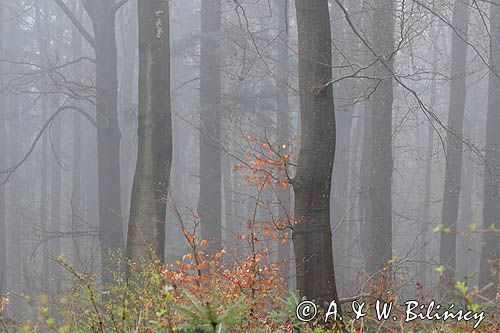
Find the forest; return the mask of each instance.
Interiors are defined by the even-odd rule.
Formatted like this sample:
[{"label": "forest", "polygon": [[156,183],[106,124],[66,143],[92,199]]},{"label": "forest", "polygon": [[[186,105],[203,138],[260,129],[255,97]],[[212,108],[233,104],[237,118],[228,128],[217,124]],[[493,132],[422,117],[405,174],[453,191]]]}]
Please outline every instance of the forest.
[{"label": "forest", "polygon": [[83,333],[175,333],[248,333],[500,332],[500,0],[0,0],[0,332]]}]

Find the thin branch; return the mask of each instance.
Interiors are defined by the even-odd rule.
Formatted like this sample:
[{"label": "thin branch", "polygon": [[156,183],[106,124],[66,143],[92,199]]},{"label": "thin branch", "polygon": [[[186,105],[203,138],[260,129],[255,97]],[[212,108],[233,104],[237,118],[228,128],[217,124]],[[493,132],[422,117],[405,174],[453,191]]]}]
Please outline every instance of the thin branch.
[{"label": "thin branch", "polygon": [[73,110],[78,112],[85,116],[91,124],[97,127],[97,122],[92,116],[82,109],[76,106],[63,106],[59,108],[54,112],[47,121],[42,127],[36,136],[30,147],[28,151],[20,161],[13,166],[8,168],[4,170],[0,170],[0,174],[6,175],[5,179],[1,182],[0,181],[0,186],[7,184],[11,179],[13,175],[23,164],[29,157],[33,152],[36,146],[43,134],[47,129],[55,118],[64,111],[69,110]]},{"label": "thin branch", "polygon": [[64,0],[54,0],[63,11],[77,29],[81,34],[86,41],[95,49],[95,42],[94,38],[87,30],[73,13],[66,5],[63,1]]}]

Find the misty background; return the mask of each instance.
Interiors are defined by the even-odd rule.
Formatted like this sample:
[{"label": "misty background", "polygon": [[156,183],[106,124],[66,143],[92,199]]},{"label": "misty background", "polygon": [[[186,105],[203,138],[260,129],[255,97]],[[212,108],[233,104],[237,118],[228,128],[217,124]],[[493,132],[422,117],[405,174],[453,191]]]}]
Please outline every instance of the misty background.
[{"label": "misty background", "polygon": [[[87,0],[0,0],[0,294],[10,294],[9,316],[22,316],[27,307],[26,296],[59,295],[71,289],[72,279],[55,259],[61,256],[78,270],[110,283],[117,252],[138,259],[149,243],[164,262],[174,261],[189,252],[182,230],[183,221],[200,223],[202,238],[208,240],[208,253],[224,248],[231,258],[245,257],[251,250],[244,236],[251,224],[266,222],[280,226],[282,240],[267,243],[264,228],[250,234],[269,250],[268,261],[282,263],[286,287],[304,291],[304,283],[334,274],[338,298],[364,294],[366,282],[389,273],[398,280],[397,293],[409,299],[440,295],[440,286],[461,281],[492,299],[498,291],[498,266],[500,201],[496,192],[500,181],[500,88],[497,69],[500,64],[500,2],[476,0],[357,0],[345,1],[171,0],[166,8],[169,26],[153,15],[140,24],[137,1]],[[138,132],[141,104],[146,108],[172,106],[157,132]],[[161,187],[161,195],[150,199],[133,180],[148,176],[148,169],[158,173],[151,178]],[[332,238],[306,238],[300,213],[314,221],[308,227]],[[145,206],[165,218],[149,225]],[[334,162],[328,176],[318,165],[320,160]],[[314,209],[320,200],[328,202],[328,216]],[[319,27],[327,11],[331,36]],[[145,45],[154,45],[149,56],[139,56]],[[144,116],[145,124],[160,124],[158,118]],[[163,165],[155,167],[154,156],[164,156]],[[154,44],[164,33],[170,38],[163,44]],[[321,290],[305,291],[321,299]],[[332,94],[331,107],[323,103]],[[147,202],[162,202],[152,209]],[[314,76],[322,69],[331,74]],[[153,167],[136,169],[138,164]],[[146,229],[151,235],[141,238]]]}]

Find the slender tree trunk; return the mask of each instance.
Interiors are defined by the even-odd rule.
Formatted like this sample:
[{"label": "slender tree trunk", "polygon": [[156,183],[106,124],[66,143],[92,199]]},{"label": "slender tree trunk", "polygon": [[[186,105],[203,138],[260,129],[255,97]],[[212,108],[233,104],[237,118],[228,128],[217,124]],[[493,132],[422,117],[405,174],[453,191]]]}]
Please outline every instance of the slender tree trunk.
[{"label": "slender tree trunk", "polygon": [[222,198],[221,187],[221,151],[220,147],[221,125],[221,75],[218,60],[220,56],[220,45],[219,41],[221,30],[221,0],[201,0],[201,29],[202,35],[200,45],[201,58],[200,63],[200,189],[198,208],[198,213],[201,219],[201,237],[209,242],[208,252],[213,253],[221,248],[221,202]]},{"label": "slender tree trunk", "polygon": [[363,132],[361,146],[361,159],[359,167],[360,180],[359,189],[359,209],[360,229],[359,242],[363,261],[366,268],[366,263],[369,253],[368,241],[370,237],[369,223],[370,201],[368,195],[368,190],[370,185],[369,172],[372,164],[370,144],[371,146],[371,133],[372,113],[367,100],[362,105],[362,122]]},{"label": "slender tree trunk", "polygon": [[[473,203],[472,195],[474,187],[474,162],[470,153],[471,152],[465,151],[466,156],[464,159],[461,178],[462,185],[461,206],[461,219],[458,225],[457,242],[457,258],[461,258],[457,262],[457,279],[463,281],[468,278],[473,271],[471,269],[472,267],[468,264],[471,253],[469,249],[471,248],[471,237],[469,225],[473,223]],[[471,138],[473,123],[468,121],[465,128],[466,138]]]},{"label": "slender tree trunk", "polygon": [[486,149],[484,173],[484,195],[483,218],[483,229],[495,228],[497,232],[489,231],[485,231],[482,236],[482,240],[479,281],[479,288],[484,290],[484,295],[493,300],[498,292],[500,263],[499,265],[499,249],[500,239],[498,232],[500,225],[500,194],[499,190],[500,170],[500,80],[498,76],[500,72],[500,9],[495,5],[490,5],[490,54],[491,58],[490,63],[487,122],[486,135]]},{"label": "slender tree trunk", "polygon": [[458,209],[461,185],[463,122],[467,90],[466,86],[467,44],[469,13],[469,1],[455,1],[453,12],[452,25],[454,29],[452,44],[452,54],[449,111],[448,116],[448,133],[446,145],[446,164],[443,199],[442,224],[444,228],[441,234],[440,247],[440,263],[446,270],[440,280],[441,286],[445,288],[453,286],[456,264],[456,238]]},{"label": "slender tree trunk", "polygon": [[[73,115],[73,140],[72,173],[72,190],[71,205],[72,209],[71,224],[71,231],[80,231],[82,223],[81,222],[83,212],[82,205],[83,196],[82,181],[82,162],[83,128],[82,115],[75,112]],[[82,43],[82,39],[76,28],[72,26],[71,34],[72,56],[74,60],[81,56],[83,47]],[[82,245],[80,239],[77,237],[73,237],[72,241],[74,246],[73,252],[73,260],[80,263],[81,257]],[[73,10],[81,21],[82,15],[82,7],[75,1]],[[78,83],[78,72],[75,72],[75,79]]]},{"label": "slender tree trunk", "polygon": [[334,270],[330,221],[330,195],[336,136],[333,90],[330,84],[332,77],[331,61],[332,57],[330,20],[327,0],[296,0],[299,53],[299,82],[302,137],[297,170],[293,185],[295,194],[294,215],[298,222],[294,227],[293,235],[294,247],[297,264],[297,287],[303,295],[315,300],[321,304],[338,298]]},{"label": "slender tree trunk", "polygon": [[166,203],[170,180],[170,173],[172,161],[172,135],[170,89],[170,51],[169,28],[169,11],[168,0],[139,1],[138,10],[139,34],[139,101],[138,156],[133,185],[127,247],[128,258],[135,261],[146,258],[152,250],[160,260],[164,261],[165,243],[165,227]]},{"label": "slender tree trunk", "polygon": [[[427,126],[427,142],[425,168],[424,199],[424,212],[421,233],[421,241],[419,255],[419,259],[421,262],[419,270],[423,275],[422,283],[426,286],[427,276],[426,267],[429,254],[428,247],[429,226],[431,223],[431,208],[432,186],[432,168],[434,145],[434,128],[430,120]],[[437,100],[437,85],[438,57],[439,55],[437,45],[439,38],[439,29],[433,29],[435,36],[433,36],[433,74],[431,84],[431,99],[430,104],[433,112],[436,112]]]},{"label": "slender tree trunk", "polygon": [[[48,135],[47,133],[42,137],[41,152],[40,181],[40,206],[39,211],[40,219],[42,250],[41,279],[41,292],[50,293],[50,269],[51,265],[49,261],[49,252],[48,229],[49,229],[48,222],[49,218],[47,213],[49,196],[49,191],[48,182],[49,178],[48,171],[48,166],[49,166],[47,153],[49,148],[48,143]],[[45,48],[43,30],[44,31],[42,23],[43,7],[39,4],[37,5],[35,16],[38,36],[37,44],[40,55],[39,61],[43,64],[45,63],[44,52]],[[42,115],[41,120],[41,126],[47,121],[48,111],[47,99],[42,97],[41,102],[41,111]],[[39,87],[43,90],[43,82]]]},{"label": "slender tree trunk", "polygon": [[[10,201],[9,202],[10,211],[8,225],[8,238],[10,242],[13,255],[10,259],[10,267],[12,267],[11,278],[11,284],[8,291],[17,294],[21,294],[25,289],[23,270],[22,241],[21,237],[22,223],[22,218],[20,206],[22,198],[21,187],[19,177],[13,177],[9,184]],[[7,156],[11,157],[9,164],[12,165],[18,161],[19,153],[23,148],[20,132],[21,125],[18,96],[12,95],[9,98],[10,126],[8,135],[12,139]],[[21,301],[14,299],[14,303],[12,309],[14,313],[21,310],[22,305]]]},{"label": "slender tree trunk", "polygon": [[[40,173],[41,181],[40,217],[41,223],[42,249],[41,285],[42,287],[42,291],[48,293],[50,290],[50,269],[49,256],[48,231],[48,214],[47,214],[49,194],[48,179],[48,158],[47,154],[48,148],[48,139],[46,133],[42,139],[41,154],[42,152],[41,175]],[[47,103],[45,99],[41,103],[42,115],[42,121],[44,124],[47,120]]]},{"label": "slender tree trunk", "polygon": [[[366,100],[361,103],[362,113],[362,126],[363,134],[361,144],[361,155],[359,169],[359,218],[360,222],[359,233],[359,247],[361,251],[362,262],[366,265],[367,258],[370,254],[368,245],[370,236],[369,222],[370,208],[369,191],[370,183],[369,172],[372,167],[371,149],[372,135],[371,130],[373,114],[370,101]],[[363,0],[362,10],[366,13],[362,17],[362,26],[365,32],[372,30],[373,23],[370,5],[368,0]],[[366,48],[364,50],[363,62],[367,64],[373,60],[373,56]],[[368,95],[376,88],[372,81],[369,86]],[[374,77],[373,69],[369,68],[369,75]]]},{"label": "slender tree trunk", "polygon": [[[49,253],[52,259],[61,255],[61,244],[60,239],[57,233],[61,231],[62,227],[61,218],[61,187],[62,183],[61,170],[59,162],[53,161],[51,169],[51,215],[50,224],[48,228],[50,232],[55,235],[55,238],[49,242]],[[59,158],[61,151],[61,144],[62,124],[60,120],[56,119],[52,125],[52,148]],[[50,277],[53,284],[52,288],[56,295],[61,292],[61,273],[59,264],[51,260],[50,263]]]},{"label": "slender tree trunk", "polygon": [[374,69],[374,76],[381,79],[379,85],[369,100],[373,112],[370,131],[371,135],[371,168],[369,172],[370,184],[368,191],[370,206],[368,221],[369,236],[366,269],[369,274],[381,272],[392,258],[392,175],[393,169],[392,146],[392,120],[393,88],[392,71],[394,59],[394,5],[393,0],[384,0],[376,3],[373,15],[373,47],[378,56],[382,57]]}]

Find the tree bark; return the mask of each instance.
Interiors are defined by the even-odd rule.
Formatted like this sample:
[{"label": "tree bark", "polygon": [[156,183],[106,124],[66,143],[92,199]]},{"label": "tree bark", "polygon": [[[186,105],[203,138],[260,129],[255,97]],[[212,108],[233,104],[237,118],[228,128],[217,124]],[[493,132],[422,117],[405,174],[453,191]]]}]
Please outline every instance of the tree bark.
[{"label": "tree bark", "polygon": [[170,173],[172,161],[172,134],[170,90],[170,51],[169,28],[169,8],[167,0],[153,0],[149,1],[140,1],[138,7],[139,37],[139,112],[138,135],[138,155],[136,169],[133,184],[127,247],[128,258],[134,261],[148,258],[152,251],[160,260],[164,261],[165,243],[165,226],[166,204],[170,180]]},{"label": "tree bark", "polygon": [[456,265],[456,237],[458,210],[461,187],[462,153],[463,147],[463,121],[467,91],[466,86],[467,44],[469,13],[469,1],[455,1],[453,12],[452,25],[454,29],[452,41],[451,79],[450,86],[450,99],[447,128],[448,132],[446,146],[446,164],[443,199],[442,224],[447,230],[441,233],[440,248],[440,265],[445,267],[445,272],[439,280],[443,290],[453,285]]},{"label": "tree bark", "polygon": [[370,209],[368,215],[368,225],[369,235],[366,262],[366,270],[370,275],[380,272],[385,268],[392,257],[392,182],[393,163],[392,152],[392,121],[393,87],[392,71],[394,60],[394,5],[393,0],[383,0],[375,4],[373,15],[373,48],[380,60],[374,67],[374,76],[381,81],[369,101],[372,114],[370,130],[371,148],[371,167],[369,171],[369,183],[368,196],[370,204]]},{"label": "tree bark", "polygon": [[[500,72],[500,10],[498,6],[491,4],[490,9],[490,65],[487,120],[486,137],[486,146],[484,176],[484,187],[483,224],[483,229],[494,228],[498,231],[500,227],[500,142],[500,80],[498,76]],[[493,300],[498,292],[500,263],[499,265],[499,234],[492,231],[485,231],[482,236],[482,240],[479,279],[479,288],[484,290],[484,295]]]},{"label": "tree bark", "polygon": [[115,0],[83,0],[84,6],[91,19],[94,33],[94,46],[96,61],[96,103],[97,133],[99,216],[99,237],[101,248],[102,281],[106,284],[113,281],[113,271],[117,266],[115,256],[123,252],[124,239],[123,230],[123,222],[121,214],[120,151],[121,134],[118,121],[117,102],[117,55],[115,29]]},{"label": "tree bark", "polygon": [[[274,5],[277,12],[277,32],[279,36],[276,46],[276,52],[278,64],[276,70],[276,85],[277,89],[276,96],[278,143],[282,154],[286,154],[290,152],[291,130],[291,121],[289,99],[289,53],[288,49],[289,37],[289,0],[274,0]],[[287,285],[289,285],[291,246],[290,248],[291,233],[285,229],[283,236],[287,238],[285,242],[280,243],[278,249],[278,261],[283,264],[282,275]],[[279,219],[286,221],[291,215],[291,194],[289,188],[285,189],[277,188],[277,195],[279,203],[278,212]],[[280,177],[284,178],[287,176],[282,174]]]},{"label": "tree bark", "polygon": [[[0,184],[0,298],[6,290],[7,264],[7,248],[6,244],[7,238],[6,231],[7,233],[6,222],[6,199],[5,186]],[[0,115],[0,170],[6,167],[8,162],[6,158],[7,146],[7,140],[5,119],[5,115]],[[6,37],[3,26],[0,23],[0,56],[5,57],[5,48],[7,44],[4,40]],[[5,22],[7,15],[7,10],[2,2],[0,5],[0,21]],[[5,105],[2,100],[0,107],[4,110]]]},{"label": "tree bark", "polygon": [[330,220],[330,195],[336,136],[333,90],[331,86],[332,74],[331,64],[332,60],[330,19],[327,0],[296,0],[299,52],[299,82],[302,136],[297,170],[293,185],[295,193],[294,215],[297,222],[293,231],[294,248],[297,264],[297,287],[303,295],[320,303],[329,302],[334,299],[338,300],[333,260]]},{"label": "tree bark", "polygon": [[221,240],[222,236],[221,227],[221,208],[222,204],[221,181],[221,150],[220,146],[221,126],[221,75],[218,62],[220,50],[219,36],[221,31],[221,0],[201,0],[201,34],[200,50],[201,54],[200,67],[200,174],[200,191],[198,207],[198,213],[200,217],[201,237],[209,242],[208,253],[213,253],[221,248]]}]

